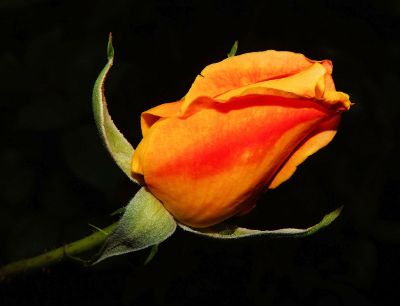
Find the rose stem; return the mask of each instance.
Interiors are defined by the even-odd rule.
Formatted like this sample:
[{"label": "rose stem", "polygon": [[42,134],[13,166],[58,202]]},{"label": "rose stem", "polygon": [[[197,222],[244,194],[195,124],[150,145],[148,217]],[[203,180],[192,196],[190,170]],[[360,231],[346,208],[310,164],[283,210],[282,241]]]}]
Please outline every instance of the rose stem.
[{"label": "rose stem", "polygon": [[7,277],[39,268],[42,268],[61,261],[66,258],[72,258],[77,255],[92,249],[102,243],[113,230],[117,226],[117,222],[103,229],[95,232],[81,239],[44,253],[34,257],[13,262],[6,265],[0,268],[0,281],[6,279]]}]

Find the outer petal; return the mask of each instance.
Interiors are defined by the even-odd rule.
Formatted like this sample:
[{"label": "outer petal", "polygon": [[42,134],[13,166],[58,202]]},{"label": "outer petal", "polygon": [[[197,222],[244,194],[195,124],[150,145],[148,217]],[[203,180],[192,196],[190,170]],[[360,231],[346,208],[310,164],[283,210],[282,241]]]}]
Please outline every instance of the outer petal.
[{"label": "outer petal", "polygon": [[[225,92],[214,97],[218,101],[222,103],[228,102],[230,98],[251,93],[258,93],[263,94],[267,90],[276,90],[281,92],[281,96],[286,95],[289,93],[303,98],[318,99],[319,101],[328,105],[333,105],[339,109],[349,109],[350,103],[348,95],[336,91],[331,75],[332,65],[330,61],[324,61],[320,63],[316,62],[298,73],[281,78],[277,78],[250,84],[232,89]],[[204,95],[190,101],[190,97],[185,100],[182,104],[181,113],[187,115],[189,108],[193,113],[193,104],[198,104],[198,100],[204,98]]]},{"label": "outer petal", "polygon": [[315,153],[320,149],[327,145],[335,136],[340,119],[340,115],[336,115],[328,120],[321,122],[309,136],[307,136],[294,152],[283,166],[275,176],[273,180],[269,186],[270,189],[274,189],[287,180],[293,175],[299,165],[307,159],[307,157]]},{"label": "outer petal", "polygon": [[183,223],[195,227],[206,227],[220,222],[244,210],[253,204],[253,196],[265,189],[265,182],[270,182],[276,172],[299,144],[303,140],[310,134],[319,123],[336,114],[321,107],[311,101],[270,96],[248,95],[235,98],[229,103],[213,103],[186,118],[171,117],[155,122],[134,154],[132,168],[134,172],[138,170],[144,175],[145,183],[152,192],[176,218]]},{"label": "outer petal", "polygon": [[[195,99],[200,96],[206,96],[215,97],[234,89],[272,79],[280,78],[295,74],[311,66],[315,61],[307,59],[304,55],[297,53],[282,51],[267,50],[269,51],[248,53],[228,58],[218,63],[212,64],[206,67],[195,80],[185,98],[183,108],[185,108]],[[331,62],[326,60],[321,62],[331,74]]]},{"label": "outer petal", "polygon": [[144,137],[150,127],[161,118],[164,118],[173,116],[178,114],[181,106],[181,101],[176,101],[178,102],[174,102],[162,104],[148,110],[142,113],[141,118],[141,128],[143,137]]},{"label": "outer petal", "polygon": [[252,84],[231,90],[221,95],[216,96],[218,99],[225,100],[235,96],[241,95],[242,92],[254,88],[264,88],[277,89],[283,91],[292,93],[305,98],[321,98],[325,90],[325,75],[327,72],[324,66],[318,63],[315,63],[299,73],[283,78],[276,79],[255,83],[257,84]]},{"label": "outer petal", "polygon": [[[148,137],[146,137],[142,139],[142,140],[139,144],[135,150],[132,158],[131,167],[131,174],[135,179],[139,181],[142,186],[144,183],[143,174],[144,176],[143,165],[143,159],[146,155],[146,153],[145,149],[147,146],[147,141]],[[145,134],[148,135],[148,133]]]}]

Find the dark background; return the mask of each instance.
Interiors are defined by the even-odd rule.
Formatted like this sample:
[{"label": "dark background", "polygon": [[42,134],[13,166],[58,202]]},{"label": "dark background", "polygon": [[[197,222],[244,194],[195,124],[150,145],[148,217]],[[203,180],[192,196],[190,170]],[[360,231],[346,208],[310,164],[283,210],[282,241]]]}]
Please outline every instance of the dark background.
[{"label": "dark background", "polygon": [[140,141],[139,114],[150,107],[182,97],[203,66],[224,59],[235,40],[239,40],[239,53],[270,49],[301,52],[313,59],[333,59],[334,77],[338,90],[349,93],[355,105],[344,116],[338,135],[328,147],[306,161],[287,184],[265,194],[252,214],[232,221],[246,226],[270,229],[285,227],[305,227],[318,222],[323,215],[342,204],[345,208],[342,215],[333,225],[313,236],[302,239],[268,240],[264,239],[229,242],[209,240],[178,231],[159,248],[159,252],[149,265],[143,266],[148,250],[108,260],[92,268],[83,268],[76,263],[67,261],[44,270],[0,283],[0,305],[351,305],[397,305],[400,298],[400,216],[398,123],[400,104],[398,93],[400,86],[400,5],[398,1],[367,0],[351,1],[186,1],[180,0],[160,1],[100,1],[0,0],[0,90],[1,128],[0,177],[0,264],[35,255],[92,233],[88,223],[103,227],[114,220],[108,214],[128,202],[137,190],[109,158],[95,130],[90,104],[92,85],[106,61],[106,47],[108,32],[113,31],[116,62],[106,86],[110,111],[116,123],[134,146]]}]

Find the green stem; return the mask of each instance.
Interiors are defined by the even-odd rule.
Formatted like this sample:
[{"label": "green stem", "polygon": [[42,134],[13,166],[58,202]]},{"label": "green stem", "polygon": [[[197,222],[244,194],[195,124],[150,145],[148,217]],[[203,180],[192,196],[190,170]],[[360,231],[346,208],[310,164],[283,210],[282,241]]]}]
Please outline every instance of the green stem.
[{"label": "green stem", "polygon": [[0,268],[0,280],[4,280],[6,278],[16,274],[25,272],[39,268],[42,268],[61,261],[66,258],[75,256],[92,249],[102,243],[118,224],[116,222],[100,231],[95,232],[88,236],[81,239],[58,248],[34,257],[10,263]]}]

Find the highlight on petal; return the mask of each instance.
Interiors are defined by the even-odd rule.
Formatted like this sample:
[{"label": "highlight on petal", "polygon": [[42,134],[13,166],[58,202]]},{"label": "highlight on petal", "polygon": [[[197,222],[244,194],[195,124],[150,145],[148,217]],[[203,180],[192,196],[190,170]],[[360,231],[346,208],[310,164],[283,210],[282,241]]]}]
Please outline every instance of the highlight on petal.
[{"label": "highlight on petal", "polygon": [[154,123],[136,150],[132,160],[132,171],[144,176],[145,184],[175,218],[184,224],[195,227],[206,227],[220,222],[240,212],[245,211],[247,207],[254,205],[254,196],[266,188],[265,183],[272,180],[273,176],[302,140],[306,138],[319,123],[336,114],[309,100],[289,98],[277,96],[248,95],[234,98],[230,103],[209,102],[208,106],[185,118],[174,116],[165,118]]},{"label": "highlight on petal", "polygon": [[299,165],[307,159],[311,155],[315,153],[322,148],[328,144],[334,137],[337,131],[337,129],[341,116],[337,115],[332,117],[318,125],[315,130],[312,131],[309,136],[305,138],[302,142],[275,176],[268,188],[273,189],[277,187],[282,183],[289,179],[294,173]]}]

